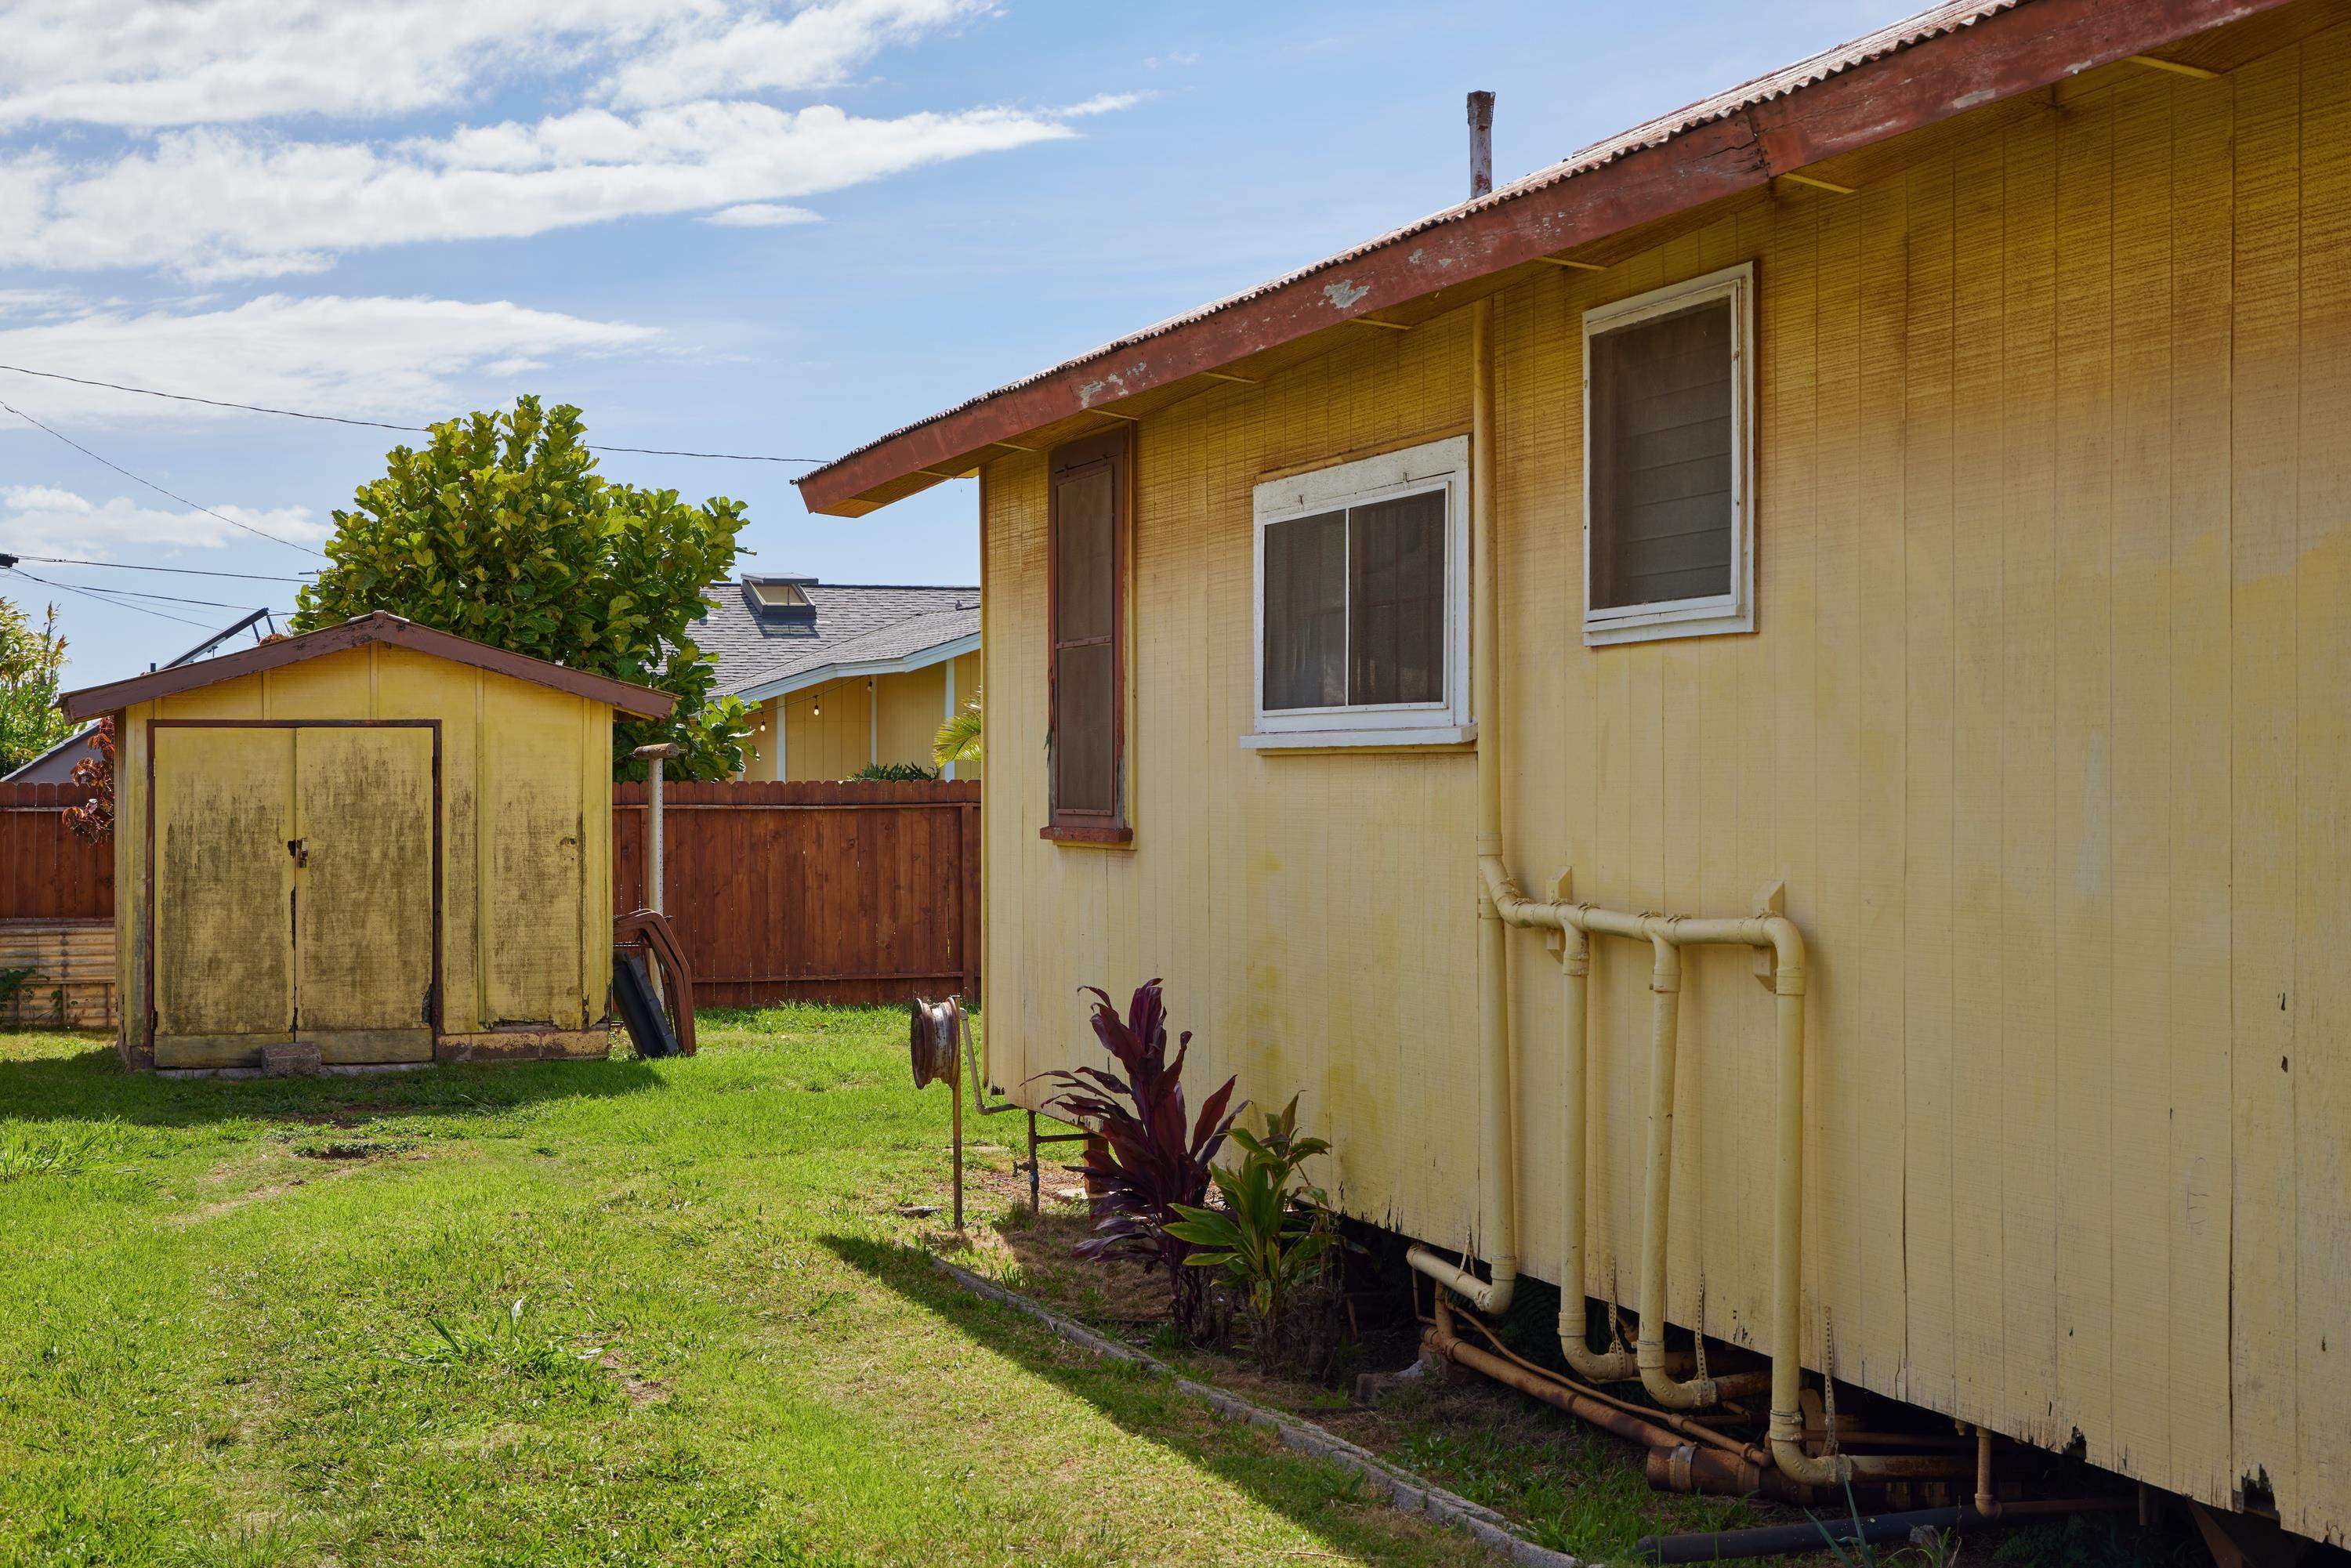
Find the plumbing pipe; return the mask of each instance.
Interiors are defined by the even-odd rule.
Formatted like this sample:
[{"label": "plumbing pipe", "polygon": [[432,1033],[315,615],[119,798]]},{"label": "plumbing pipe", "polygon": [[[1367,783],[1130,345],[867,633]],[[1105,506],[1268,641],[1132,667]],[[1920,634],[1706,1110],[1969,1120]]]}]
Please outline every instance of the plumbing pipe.
[{"label": "plumbing pipe", "polygon": [[1470,507],[1475,574],[1472,595],[1472,669],[1474,717],[1479,727],[1476,750],[1478,890],[1477,954],[1480,1109],[1479,1245],[1489,1258],[1489,1278],[1481,1281],[1465,1260],[1458,1267],[1416,1245],[1406,1254],[1409,1266],[1467,1297],[1482,1311],[1499,1314],[1512,1301],[1518,1270],[1516,1181],[1513,1143],[1506,939],[1499,909],[1489,887],[1489,864],[1499,870],[1502,847],[1499,602],[1499,585],[1494,512],[1496,485],[1492,325],[1492,300],[1488,297],[1471,304],[1472,411]]},{"label": "plumbing pipe", "polygon": [[1992,1436],[1990,1429],[1979,1424],[1975,1428],[1977,1465],[1976,1490],[1974,1503],[1976,1512],[1987,1519],[1997,1519],[2001,1511],[2001,1505],[1997,1496],[1992,1479]]},{"label": "plumbing pipe", "polygon": [[1423,1343],[1429,1351],[1453,1363],[1471,1368],[1631,1442],[1653,1450],[1681,1446],[1681,1439],[1672,1432],[1616,1406],[1520,1367],[1504,1357],[1463,1340],[1454,1332],[1451,1313],[1440,1299],[1437,1319],[1424,1331]]},{"label": "plumbing pipe", "polygon": [[1570,1391],[1596,1400],[1699,1444],[1720,1449],[1753,1467],[1768,1468],[1771,1462],[1768,1450],[1708,1427],[1695,1416],[1634,1405],[1599,1389],[1587,1387],[1532,1364],[1510,1350],[1489,1326],[1473,1316],[1467,1321],[1495,1353],[1531,1375]]},{"label": "plumbing pipe", "polygon": [[1664,932],[1645,919],[1653,950],[1651,1041],[1636,1364],[1644,1387],[1658,1404],[1671,1409],[1700,1409],[1717,1403],[1719,1393],[1712,1378],[1678,1380],[1666,1373],[1664,1335],[1667,1314],[1667,1249],[1681,967],[1678,950]]},{"label": "plumbing pipe", "polygon": [[[1564,919],[1560,924],[1562,1023],[1562,1166],[1561,1298],[1557,1331],[1562,1355],[1578,1375],[1593,1382],[1626,1381],[1639,1375],[1635,1354],[1618,1347],[1596,1354],[1588,1348],[1590,1312],[1584,1292],[1588,1119],[1587,1085],[1590,940],[1582,926]],[[1564,896],[1569,880],[1563,873],[1557,890]],[[1616,1316],[1612,1303],[1607,1316],[1614,1330]]]}]

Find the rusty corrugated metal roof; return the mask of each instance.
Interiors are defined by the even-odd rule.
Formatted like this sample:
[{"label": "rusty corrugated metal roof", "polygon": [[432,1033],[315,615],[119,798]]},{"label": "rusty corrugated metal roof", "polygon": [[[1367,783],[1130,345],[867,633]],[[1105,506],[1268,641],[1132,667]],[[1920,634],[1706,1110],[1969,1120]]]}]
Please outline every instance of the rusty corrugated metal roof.
[{"label": "rusty corrugated metal roof", "polygon": [[1343,266],[1411,236],[1540,190],[1551,188],[1634,153],[1924,41],[1963,29],[1984,18],[2030,4],[2032,0],[1949,0],[1810,57],[1634,127],[1479,197],[1442,209],[1302,267],[1167,319],[984,392],[869,441],[801,476],[798,484],[916,430],[1247,303],[1324,271]]}]

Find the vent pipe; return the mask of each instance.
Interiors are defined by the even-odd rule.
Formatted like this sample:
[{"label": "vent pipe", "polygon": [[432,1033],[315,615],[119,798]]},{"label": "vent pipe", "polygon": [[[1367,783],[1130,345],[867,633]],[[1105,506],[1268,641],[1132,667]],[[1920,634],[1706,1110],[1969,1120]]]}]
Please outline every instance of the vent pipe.
[{"label": "vent pipe", "polygon": [[1492,189],[1492,131],[1495,94],[1489,90],[1478,90],[1468,93],[1467,106],[1469,132],[1470,191],[1471,198],[1487,195]]}]

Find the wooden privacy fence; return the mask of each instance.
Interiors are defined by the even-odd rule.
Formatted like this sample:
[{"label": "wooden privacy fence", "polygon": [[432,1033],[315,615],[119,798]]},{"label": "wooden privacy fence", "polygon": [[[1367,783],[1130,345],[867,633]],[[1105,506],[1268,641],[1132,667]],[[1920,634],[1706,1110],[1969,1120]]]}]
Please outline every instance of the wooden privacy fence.
[{"label": "wooden privacy fence", "polygon": [[[776,1001],[895,1002],[916,996],[977,993],[979,957],[979,784],[976,782],[726,783],[669,783],[664,790],[664,909],[694,972],[696,1000],[701,1005],[744,1005]],[[615,786],[614,841],[616,914],[643,906],[645,784]]]},{"label": "wooden privacy fence", "polygon": [[83,804],[90,796],[87,788],[68,783],[0,783],[0,919],[50,921],[110,919],[114,911],[112,843],[91,843],[68,832],[60,814],[64,807]]},{"label": "wooden privacy fence", "polygon": [[[785,1001],[897,1002],[919,994],[977,996],[979,956],[979,784],[975,782],[728,783],[670,783],[665,791],[666,912],[694,969],[697,1001],[710,1006]],[[105,956],[80,953],[101,925],[110,953],[114,906],[112,845],[89,843],[68,832],[59,811],[88,794],[72,784],[0,784],[0,919],[25,941],[55,939],[60,927],[92,924],[93,936],[76,935],[76,978]],[[644,784],[616,784],[613,818],[616,915],[643,906]]]}]

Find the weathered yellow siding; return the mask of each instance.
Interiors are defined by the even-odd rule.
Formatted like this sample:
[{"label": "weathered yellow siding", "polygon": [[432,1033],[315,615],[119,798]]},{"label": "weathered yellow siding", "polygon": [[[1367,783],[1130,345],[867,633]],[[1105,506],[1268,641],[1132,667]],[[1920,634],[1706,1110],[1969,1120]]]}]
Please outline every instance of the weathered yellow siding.
[{"label": "weathered yellow siding", "polygon": [[[136,1034],[146,1019],[145,857],[149,810],[215,810],[225,798],[202,779],[203,757],[221,751],[223,789],[264,776],[288,798],[269,804],[298,825],[304,810],[340,817],[373,805],[347,799],[360,773],[392,769],[372,799],[430,800],[429,744],[418,729],[167,729],[152,807],[145,796],[151,718],[438,719],[441,742],[441,928],[444,1051],[499,1051],[527,1034],[544,1049],[586,1049],[599,1040],[607,1013],[611,971],[610,708],[584,698],[402,648],[372,643],[140,705],[128,711],[120,747],[117,935],[126,1027]],[[413,954],[430,935],[430,906],[417,907],[416,860],[431,852],[403,812],[392,812],[363,865],[314,860],[309,868],[320,904],[340,885],[367,922],[363,929],[312,927],[305,935],[304,983],[333,988],[305,996],[304,1019],[322,1029],[358,1028],[392,993],[417,989],[408,964],[387,964],[383,953]],[[219,1033],[266,1032],[284,986],[276,972],[285,946],[215,932],[188,947],[214,966],[252,965],[252,974],[220,972],[191,994],[226,1020]],[[272,818],[246,835],[251,873],[285,882],[293,871]],[[256,747],[286,749],[282,770],[256,770]],[[158,929],[158,957],[175,951],[169,935]],[[172,976],[159,972],[158,989],[170,1004]],[[386,884],[371,897],[357,894],[373,881]]]},{"label": "weathered yellow siding", "polygon": [[[2351,842],[2336,821],[2351,786],[2351,31],[2337,27],[2211,81],[2121,68],[1929,150],[1847,197],[1795,186],[1745,199],[1606,273],[1552,272],[1496,301],[1508,856],[1531,889],[1572,865],[1577,897],[1620,907],[1742,915],[1776,882],[1813,952],[1805,1290],[1808,1360],[1845,1378],[2223,1504],[2263,1483],[2294,1530],[2351,1535]],[[1344,333],[1323,358],[1150,414],[1136,431],[1127,850],[1045,843],[1044,457],[1008,453],[986,468],[988,982],[993,1080],[1008,1084],[1092,1054],[1075,987],[1164,977],[1204,1082],[1233,1071],[1260,1103],[1303,1092],[1306,1122],[1336,1143],[1327,1180],[1349,1210],[1443,1245],[1467,1244],[1477,1211],[1470,756],[1256,754],[1237,745],[1251,726],[1251,488],[1264,475],[1458,434],[1468,425],[1468,312],[1401,332]],[[1580,633],[1580,316],[1585,308],[1751,258],[1760,277],[1758,632],[1587,650]],[[1675,1318],[1749,1344],[1768,1331],[1770,1003],[1741,953],[1698,955],[1686,997],[1671,1261]],[[1591,1293],[1630,1298],[1646,1009],[1646,956],[1602,945],[1593,979]],[[1557,972],[1536,938],[1511,946],[1523,1255],[1538,1278],[1558,1269]]]}]

